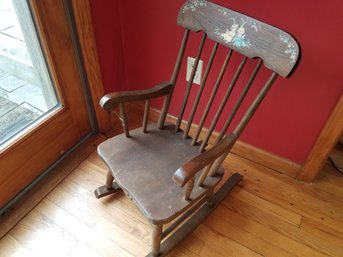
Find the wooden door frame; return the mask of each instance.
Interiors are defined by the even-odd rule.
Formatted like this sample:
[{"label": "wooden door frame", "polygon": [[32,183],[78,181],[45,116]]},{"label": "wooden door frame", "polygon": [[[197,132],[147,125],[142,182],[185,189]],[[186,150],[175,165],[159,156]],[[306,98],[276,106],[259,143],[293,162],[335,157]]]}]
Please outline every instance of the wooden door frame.
[{"label": "wooden door frame", "polygon": [[73,8],[74,19],[78,35],[79,43],[80,43],[84,67],[87,78],[95,114],[99,131],[102,133],[106,132],[110,129],[110,125],[109,118],[106,112],[103,111],[100,106],[99,103],[100,98],[105,94],[104,90],[104,86],[102,80],[98,54],[96,44],[91,13],[90,0],[72,0],[71,4]]},{"label": "wooden door frame", "polygon": [[341,95],[339,100],[335,107],[322,131],[310,153],[305,163],[299,173],[297,178],[304,181],[309,182],[313,181],[318,173],[325,163],[328,157],[337,143],[343,132],[343,95]]}]

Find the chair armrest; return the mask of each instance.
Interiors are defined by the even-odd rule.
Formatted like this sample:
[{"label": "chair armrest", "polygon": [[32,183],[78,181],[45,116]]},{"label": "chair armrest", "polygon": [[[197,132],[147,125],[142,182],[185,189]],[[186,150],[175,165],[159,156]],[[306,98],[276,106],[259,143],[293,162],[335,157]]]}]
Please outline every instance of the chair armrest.
[{"label": "chair armrest", "polygon": [[157,85],[151,88],[143,90],[128,91],[116,92],[110,93],[105,95],[101,98],[99,103],[102,108],[106,111],[108,111],[112,109],[118,104],[126,102],[145,100],[159,97],[165,95],[166,95],[171,92],[172,86],[173,86],[171,82],[164,82],[162,83]]},{"label": "chair armrest", "polygon": [[232,133],[226,137],[216,145],[210,149],[202,153],[188,161],[184,164],[175,172],[173,176],[173,180],[182,187],[188,183],[196,174],[198,172],[217,159],[224,154],[229,152],[236,141],[238,136]]}]

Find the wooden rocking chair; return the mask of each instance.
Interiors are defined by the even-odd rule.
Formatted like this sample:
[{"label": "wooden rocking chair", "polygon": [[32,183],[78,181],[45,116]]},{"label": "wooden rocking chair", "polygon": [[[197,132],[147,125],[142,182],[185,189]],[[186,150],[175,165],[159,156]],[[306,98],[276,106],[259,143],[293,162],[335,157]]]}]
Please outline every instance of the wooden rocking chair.
[{"label": "wooden rocking chair", "polygon": [[[146,90],[106,94],[99,102],[105,111],[110,111],[119,105],[124,134],[113,137],[99,145],[98,153],[109,168],[105,185],[96,189],[95,194],[98,198],[123,190],[151,223],[153,227],[152,238],[152,251],[149,256],[165,255],[186,236],[198,226],[241,179],[241,175],[235,173],[224,183],[219,184],[223,176],[221,165],[257,108],[278,76],[287,77],[293,69],[297,61],[299,50],[296,41],[287,33],[257,20],[204,0],[187,1],[181,8],[178,17],[178,24],[186,28],[175,67],[170,82],[166,82]],[[203,33],[188,85],[185,91],[185,96],[175,125],[165,124],[165,120],[186,48],[190,31]],[[217,137],[213,147],[207,147],[212,134],[230,96],[243,72],[245,64],[249,61],[255,62],[256,66],[247,78],[246,84],[233,107],[229,116],[225,118],[225,123]],[[239,119],[236,126],[228,132],[227,130],[232,127],[232,122],[246,97],[262,64],[272,72],[270,77],[245,112]],[[128,130],[124,103],[142,100],[146,101],[145,111],[143,119],[143,129]],[[191,99],[190,95],[197,66],[208,37],[215,43],[195,99]],[[216,81],[212,87],[210,96],[202,94],[219,46],[228,48],[226,57]],[[163,108],[157,125],[148,125],[150,98],[165,97]],[[209,128],[204,130],[204,124],[211,109],[219,88],[223,83],[226,92]],[[231,81],[222,81],[234,51],[243,56]],[[198,108],[200,101],[207,103],[193,138],[189,134],[196,112],[203,108]],[[186,106],[192,107],[187,121],[183,121]],[[206,135],[199,143],[199,138],[205,131]],[[162,227],[169,222],[167,228]]]}]

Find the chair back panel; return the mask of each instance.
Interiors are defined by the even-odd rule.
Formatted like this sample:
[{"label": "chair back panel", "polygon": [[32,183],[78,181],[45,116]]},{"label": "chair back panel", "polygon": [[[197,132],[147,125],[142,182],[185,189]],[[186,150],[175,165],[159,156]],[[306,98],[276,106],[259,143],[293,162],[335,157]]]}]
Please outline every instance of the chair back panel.
[{"label": "chair back panel", "polygon": [[298,45],[291,35],[279,29],[245,15],[239,13],[210,2],[203,0],[192,0],[186,2],[181,8],[178,17],[178,24],[193,31],[204,31],[208,37],[215,41],[227,46],[232,49],[250,58],[259,57],[263,60],[266,67],[274,71],[283,77],[287,77],[292,70],[295,64],[299,54],[299,50]]},{"label": "chair back panel", "polygon": [[[195,58],[193,69],[184,92],[184,96],[177,119],[175,129],[179,131],[183,120],[187,124],[183,128],[184,138],[187,138],[195,116],[199,114],[201,118],[192,141],[193,145],[197,144],[201,133],[205,132],[205,136],[201,140],[200,152],[204,151],[220,119],[225,121],[219,132],[215,144],[219,143],[228,132],[238,138],[273,84],[278,75],[286,77],[293,71],[299,55],[299,47],[295,40],[286,32],[262,22],[205,0],[189,0],[181,7],[178,17],[178,24],[186,28],[171,81],[175,86],[188,44],[190,32],[202,34]],[[213,40],[214,44],[206,66],[202,80],[194,98],[190,97],[197,67],[208,39]],[[236,118],[236,114],[241,110],[243,102],[247,101],[247,97],[263,64],[272,73],[266,83],[261,87],[259,92],[255,95],[255,99],[248,103],[248,108],[244,109],[244,114]],[[219,72],[211,68],[216,59],[218,47],[228,48],[226,57],[222,64],[215,65],[221,67]],[[158,127],[162,128],[172,94],[171,92],[166,98],[161,114]],[[239,53],[241,59],[238,65],[230,64],[234,52]],[[255,68],[247,75],[246,64],[251,61],[256,63]],[[204,129],[204,125],[208,119],[209,113],[214,111],[215,114],[208,128]],[[227,70],[232,68],[236,69],[228,81],[223,79]],[[208,75],[214,73],[216,77],[214,84],[207,83]],[[228,100],[232,107],[228,116],[222,117],[228,107]],[[243,87],[237,85],[241,77],[247,78]],[[211,95],[204,95],[205,87],[211,87]],[[237,125],[232,129],[231,126],[234,119],[238,119]],[[205,106],[201,102],[207,103],[204,110],[198,106]],[[220,87],[224,87],[224,93],[217,93],[222,91]],[[191,112],[185,115],[187,107]],[[260,59],[256,62],[250,59],[254,58]],[[218,103],[218,98],[220,102],[218,107],[214,102]],[[238,94],[237,87],[241,90]]]}]

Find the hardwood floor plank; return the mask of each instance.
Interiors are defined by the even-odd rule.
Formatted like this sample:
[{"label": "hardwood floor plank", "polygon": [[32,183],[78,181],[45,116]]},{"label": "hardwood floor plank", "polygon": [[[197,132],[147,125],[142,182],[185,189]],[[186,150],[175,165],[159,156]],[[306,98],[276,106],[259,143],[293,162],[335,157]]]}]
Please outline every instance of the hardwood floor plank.
[{"label": "hardwood floor plank", "polygon": [[123,249],[120,253],[119,256],[120,257],[136,257],[134,255]]},{"label": "hardwood floor plank", "polygon": [[264,211],[268,212],[273,215],[284,221],[296,226],[300,226],[301,220],[301,215],[275,204],[265,200],[245,190],[244,189],[243,191],[241,187],[238,187],[231,192],[231,197],[238,199],[253,206],[257,208],[263,208]]},{"label": "hardwood floor plank", "polygon": [[200,250],[200,256],[228,256],[241,257],[246,256],[257,257],[261,257],[264,255],[259,254],[244,246],[212,230],[208,227],[204,225],[200,225],[194,232],[196,236],[204,241],[204,246]]},{"label": "hardwood floor plank", "polygon": [[94,136],[81,145],[77,150],[72,153],[60,164],[36,185],[33,189],[29,191],[27,195],[21,199],[14,205],[12,210],[9,215],[0,217],[0,238],[1,238],[32,209],[51,191],[67,176],[84,160],[95,150],[97,145],[104,140],[106,140],[104,136],[99,134]]},{"label": "hardwood floor plank", "polygon": [[[259,223],[271,229],[280,234],[288,237],[303,245],[303,248],[309,247],[315,250],[324,254],[328,254],[331,256],[339,256],[343,251],[343,240],[328,234],[325,237],[322,232],[317,231],[314,233],[297,226],[292,225],[277,217],[264,210],[261,205],[261,208],[257,208],[247,203],[241,201],[237,199],[228,197],[224,201],[224,205],[231,210],[243,216],[248,219]],[[326,240],[322,239],[326,238]]]},{"label": "hardwood floor plank", "polygon": [[[328,213],[329,215],[343,220],[343,215],[340,209],[343,208],[343,201],[340,197],[336,199],[331,193],[324,192],[315,186],[315,183],[306,183],[298,181],[284,175],[276,173],[272,170],[250,161],[246,161],[240,157],[235,155],[230,155],[230,156],[226,163],[230,163],[230,157],[232,160],[232,164],[236,166],[245,167],[242,171],[245,177],[267,188],[272,189],[271,191],[277,194],[282,199],[297,201],[302,204],[298,207],[303,207],[307,209],[313,208],[313,209],[322,211],[324,214]],[[326,205],[330,205],[330,210],[325,209]],[[274,185],[274,187],[269,187],[270,183]],[[275,176],[271,176],[272,173]]]},{"label": "hardwood floor plank", "polygon": [[26,218],[16,225],[14,229],[11,230],[9,234],[18,241],[26,247],[33,253],[38,256],[68,256],[69,253],[74,247],[78,242],[76,238],[72,235],[59,226],[52,220],[48,217],[38,211],[34,208]]},{"label": "hardwood floor plank", "polygon": [[339,238],[342,239],[343,239],[343,231],[338,229],[334,229],[321,223],[317,221],[307,217],[303,217],[301,225],[301,228],[304,229],[312,230],[312,228],[316,228],[316,229],[334,236]]},{"label": "hardwood floor plank", "polygon": [[1,239],[0,244],[0,256],[3,257],[35,257],[35,255],[27,249],[24,245],[19,242],[14,238],[10,235],[6,235],[5,237]]},{"label": "hardwood floor plank", "polygon": [[[85,189],[72,181],[66,180],[62,183],[63,191],[58,188],[50,195],[47,198],[76,217],[77,217],[91,227],[95,226],[99,219],[105,217],[128,232],[134,235],[145,242],[150,242],[150,225],[142,222],[134,216],[130,215],[125,211],[123,211],[123,207],[118,207],[124,204],[116,199],[119,197],[126,198],[126,196],[122,194],[115,198],[109,197],[105,199],[98,200]],[[126,204],[127,207],[130,204]]]},{"label": "hardwood floor plank", "polygon": [[143,256],[147,255],[150,251],[150,246],[137,238],[133,235],[124,230],[120,227],[105,218],[101,218],[94,228],[95,230],[104,235],[114,242],[119,245],[124,249],[137,257]]},{"label": "hardwood floor plank", "polygon": [[226,167],[230,167],[229,169],[240,173],[244,176],[242,184],[246,190],[262,198],[267,201],[274,203],[303,216],[309,217],[335,229],[339,229],[343,230],[343,215],[342,208],[338,207],[334,203],[343,201],[341,197],[334,199],[331,198],[324,201],[302,191],[303,187],[303,183],[297,182],[283,175],[277,174],[267,168],[243,159],[238,156],[230,155],[228,159],[225,163]]},{"label": "hardwood floor plank", "polygon": [[74,248],[69,255],[72,257],[78,257],[82,256],[93,257],[103,257],[100,255],[87,245],[82,242],[79,242]]},{"label": "hardwood floor plank", "polygon": [[283,249],[297,256],[307,257],[310,256],[314,257],[315,256],[322,257],[327,256],[322,253],[315,250],[314,249],[278,232],[271,228],[265,226],[259,223],[245,217],[237,213],[232,211],[226,207],[222,205],[217,208],[213,213],[213,215],[224,220],[233,225],[238,226],[243,230],[260,238],[262,238],[275,246]]},{"label": "hardwood floor plank", "polygon": [[80,187],[67,181],[63,181],[54,191],[49,194],[46,198],[56,204],[56,205],[70,213],[86,224],[91,227],[94,226],[101,217],[101,214],[91,207],[91,199],[86,195],[87,191]]},{"label": "hardwood floor plank", "polygon": [[279,247],[274,245],[260,237],[256,236],[248,231],[241,229],[239,224],[232,224],[223,219],[219,218],[215,215],[211,215],[205,222],[205,225],[214,231],[244,246],[261,255],[273,257],[274,256],[282,257],[289,256],[287,257],[293,256],[297,256],[284,250]]},{"label": "hardwood floor plank", "polygon": [[80,242],[85,244],[99,254],[104,257],[119,256],[122,251],[122,248],[111,241],[72,215],[49,200],[45,198],[37,208],[38,208],[47,215],[57,224],[65,230],[71,234]]},{"label": "hardwood floor plank", "polygon": [[[201,251],[205,244],[205,242],[194,234],[195,233],[192,233],[180,244],[180,247],[184,248],[197,255],[199,255]],[[178,249],[179,247],[179,246],[177,247]]]},{"label": "hardwood floor plank", "polygon": [[343,176],[333,168],[333,166],[328,162],[327,161],[327,165],[324,166],[318,174],[314,182],[312,183],[315,184],[321,190],[328,192],[334,195],[334,196],[338,196],[341,200],[343,196],[343,186],[342,188],[343,180]]},{"label": "hardwood floor plank", "polygon": [[172,252],[167,255],[169,257],[199,257],[199,255],[192,252],[182,247],[177,247],[177,248],[172,251]]}]

